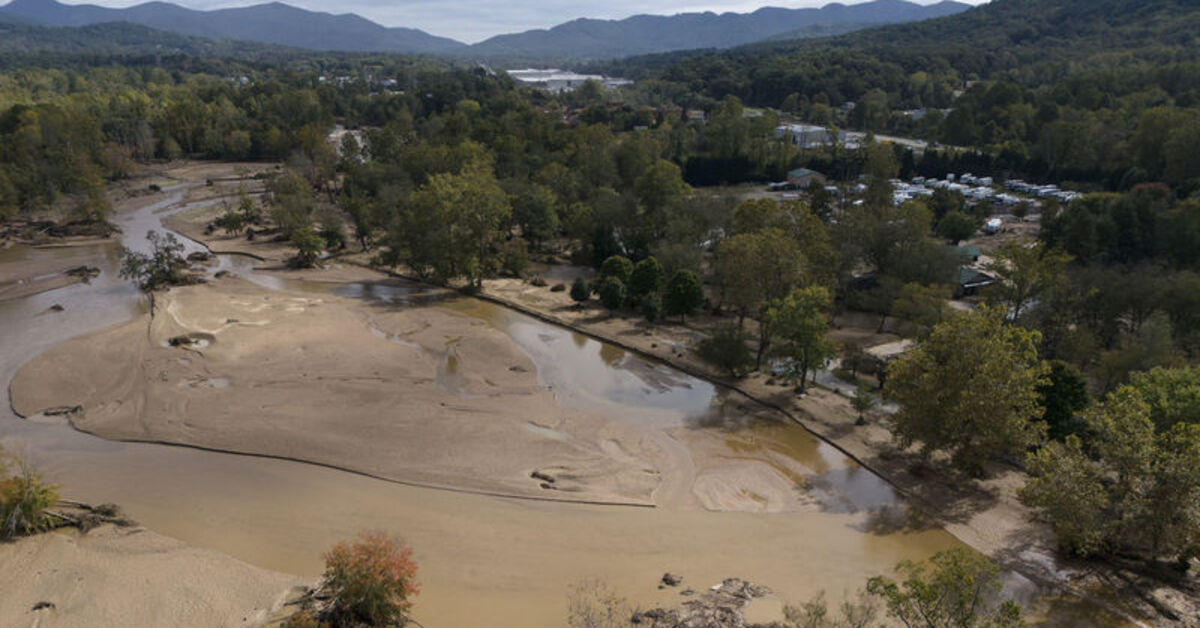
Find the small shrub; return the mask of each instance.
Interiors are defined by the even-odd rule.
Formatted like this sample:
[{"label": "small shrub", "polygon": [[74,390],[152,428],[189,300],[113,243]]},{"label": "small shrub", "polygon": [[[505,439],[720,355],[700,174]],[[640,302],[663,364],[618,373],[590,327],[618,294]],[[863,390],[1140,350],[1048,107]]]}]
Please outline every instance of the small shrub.
[{"label": "small shrub", "polygon": [[38,533],[50,529],[53,520],[44,512],[59,500],[58,488],[44,482],[40,475],[18,458],[16,464],[18,471],[17,475],[0,481],[0,540],[9,539],[18,536]]},{"label": "small shrub", "polygon": [[570,292],[570,297],[576,302],[581,304],[587,301],[590,297],[591,289],[586,280],[582,277],[577,277],[572,284]]},{"label": "small shrub", "polygon": [[297,250],[296,254],[288,260],[288,265],[293,268],[311,268],[315,266],[320,257],[325,241],[315,232],[311,226],[306,226],[294,232],[289,241]]},{"label": "small shrub", "polygon": [[324,616],[333,627],[403,625],[404,615],[412,606],[412,599],[419,591],[415,578],[418,567],[412,558],[412,549],[402,542],[381,532],[363,532],[352,543],[340,542],[325,555],[326,567],[324,579],[333,599]]}]

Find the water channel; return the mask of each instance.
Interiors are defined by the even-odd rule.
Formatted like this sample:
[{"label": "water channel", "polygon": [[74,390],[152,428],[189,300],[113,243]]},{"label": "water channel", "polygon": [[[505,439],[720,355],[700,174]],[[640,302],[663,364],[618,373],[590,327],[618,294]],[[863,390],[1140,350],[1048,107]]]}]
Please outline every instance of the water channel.
[{"label": "water channel", "polygon": [[[697,589],[735,575],[772,587],[783,601],[802,602],[824,589],[834,601],[904,559],[921,559],[959,543],[943,530],[894,527],[879,533],[876,520],[902,506],[889,485],[796,425],[749,426],[731,435],[730,450],[749,459],[768,455],[790,459],[812,472],[805,479],[821,508],[788,513],[708,512],[686,499],[686,483],[655,509],[593,506],[489,497],[410,487],[307,464],[160,445],[112,442],[74,431],[67,424],[23,421],[9,411],[7,384],[21,365],[56,343],[127,321],[145,311],[144,298],[118,276],[119,246],[108,244],[64,249],[0,249],[0,264],[29,255],[58,256],[77,262],[82,254],[103,273],[92,281],[0,304],[0,443],[21,452],[77,500],[118,503],[150,529],[271,569],[312,576],[320,572],[322,550],[362,529],[382,529],[400,534],[416,548],[423,586],[415,615],[425,626],[565,627],[569,585],[589,577],[603,580],[640,605],[680,603],[678,592],[654,589],[663,571],[680,573]],[[621,420],[660,420],[665,428],[702,428],[706,417],[743,412],[743,405],[710,384],[588,338],[478,300],[453,298],[437,306],[484,320],[508,333],[537,365],[539,383],[554,390],[558,403],[602,411]],[[398,304],[429,292],[420,286],[395,282],[332,285],[285,279],[254,271],[252,259],[223,255],[217,269],[231,270],[269,289],[319,291]],[[1047,625],[1125,625],[1114,616],[1078,599],[1040,596],[1032,585],[1013,577],[1014,588],[1045,615]],[[169,212],[180,211],[185,189],[171,189],[161,201],[116,217],[128,247],[146,247],[142,236]],[[187,241],[188,252],[202,247]]]}]

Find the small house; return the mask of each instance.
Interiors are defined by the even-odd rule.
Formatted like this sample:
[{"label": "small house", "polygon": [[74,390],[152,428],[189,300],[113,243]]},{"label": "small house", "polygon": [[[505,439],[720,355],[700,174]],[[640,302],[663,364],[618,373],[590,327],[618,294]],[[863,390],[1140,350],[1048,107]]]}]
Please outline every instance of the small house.
[{"label": "small house", "polygon": [[826,177],[820,173],[806,168],[798,168],[788,172],[788,183],[797,188],[807,188],[815,181],[823,185],[826,181]]},{"label": "small house", "polygon": [[960,267],[954,297],[956,299],[978,295],[980,290],[997,282],[994,277],[975,269],[966,267]]}]

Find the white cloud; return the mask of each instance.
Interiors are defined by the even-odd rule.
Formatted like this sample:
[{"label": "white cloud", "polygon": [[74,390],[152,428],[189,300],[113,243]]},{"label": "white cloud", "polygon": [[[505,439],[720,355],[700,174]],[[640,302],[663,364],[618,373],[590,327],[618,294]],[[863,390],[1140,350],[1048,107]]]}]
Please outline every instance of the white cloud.
[{"label": "white cloud", "polygon": [[[618,19],[641,13],[670,14],[685,12],[748,12],[764,6],[778,6],[791,8],[821,6],[832,0],[783,0],[779,1],[745,0],[661,0],[650,7],[642,0],[610,0],[598,3],[573,0],[285,0],[289,4],[312,10],[336,13],[356,13],[384,25],[410,27],[471,43],[499,34],[549,27],[563,22],[582,17],[606,19]],[[257,4],[267,0],[171,0],[178,4],[198,9],[212,9]],[[143,0],[65,0],[70,4],[97,4],[116,7],[138,4]],[[973,4],[980,4],[987,0],[960,0]],[[841,0],[851,5],[861,0]],[[924,5],[936,0],[916,0]]]}]

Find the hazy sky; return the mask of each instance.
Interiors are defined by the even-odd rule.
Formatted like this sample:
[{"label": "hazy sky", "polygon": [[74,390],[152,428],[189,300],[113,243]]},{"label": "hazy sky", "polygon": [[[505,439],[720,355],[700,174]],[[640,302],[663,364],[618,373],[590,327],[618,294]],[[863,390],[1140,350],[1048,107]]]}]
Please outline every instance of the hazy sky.
[{"label": "hazy sky", "polygon": [[[641,13],[669,14],[706,11],[725,12],[749,12],[764,6],[777,6],[791,8],[821,6],[832,0],[660,0],[654,3],[637,0],[586,1],[582,0],[284,0],[289,4],[313,10],[335,13],[356,13],[386,26],[406,26],[472,43],[494,35],[548,27],[580,17],[614,19]],[[258,4],[268,0],[166,0],[174,3],[198,9],[211,9]],[[94,4],[117,7],[139,4],[145,0],[60,0],[70,4]],[[959,0],[971,4],[982,4],[985,0]],[[921,4],[932,4],[938,0],[914,0]],[[861,0],[840,0],[846,4],[854,4]]]}]

